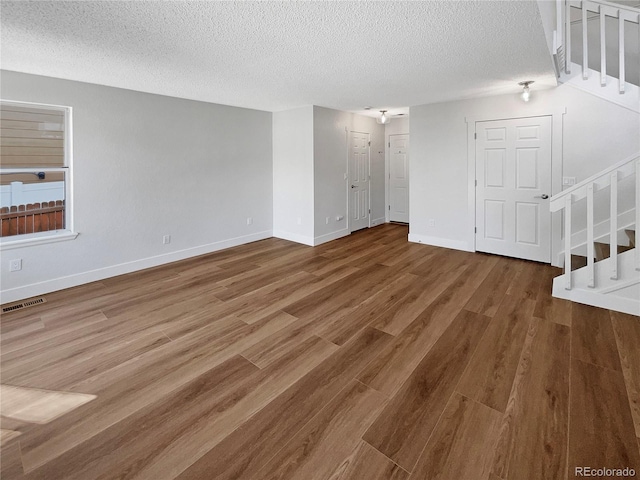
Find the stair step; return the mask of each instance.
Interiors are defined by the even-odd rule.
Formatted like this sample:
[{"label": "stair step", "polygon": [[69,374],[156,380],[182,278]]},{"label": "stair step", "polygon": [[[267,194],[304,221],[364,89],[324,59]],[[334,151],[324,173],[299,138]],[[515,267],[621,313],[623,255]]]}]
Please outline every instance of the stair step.
[{"label": "stair step", "polygon": [[[600,261],[606,259],[610,257],[610,245],[605,243],[595,242],[594,247],[596,258],[595,256],[595,261]],[[618,245],[618,255],[626,251],[633,249],[635,247],[632,245],[626,246],[622,245]]]},{"label": "stair step", "polygon": [[586,266],[587,264],[587,257],[578,255],[571,255],[571,270],[574,271]]},{"label": "stair step", "polygon": [[635,248],[636,244],[635,240],[636,238],[635,234],[635,230],[627,229],[626,228],[625,232],[629,239],[629,242],[632,248]]}]

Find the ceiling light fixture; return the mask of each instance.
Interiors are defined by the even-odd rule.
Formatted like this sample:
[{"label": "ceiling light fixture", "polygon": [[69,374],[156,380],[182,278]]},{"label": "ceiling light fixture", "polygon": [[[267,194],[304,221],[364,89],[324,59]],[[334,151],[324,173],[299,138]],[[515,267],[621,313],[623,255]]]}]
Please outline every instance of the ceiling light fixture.
[{"label": "ceiling light fixture", "polygon": [[385,125],[390,123],[391,119],[391,117],[387,112],[386,110],[381,110],[380,112],[381,114],[379,118],[377,119],[377,123]]},{"label": "ceiling light fixture", "polygon": [[529,85],[535,82],[533,81],[523,81],[525,82],[520,82],[519,85],[523,86],[523,91],[521,95],[523,101],[528,102],[530,99],[530,90]]}]

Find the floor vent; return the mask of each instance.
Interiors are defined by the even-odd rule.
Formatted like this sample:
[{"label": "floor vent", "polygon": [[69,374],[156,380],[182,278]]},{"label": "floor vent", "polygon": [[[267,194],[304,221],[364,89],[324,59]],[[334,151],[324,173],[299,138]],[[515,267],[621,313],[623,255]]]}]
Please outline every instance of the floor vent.
[{"label": "floor vent", "polygon": [[44,303],[46,303],[46,299],[42,297],[38,298],[32,299],[2,307],[2,313],[7,313],[26,308]]}]

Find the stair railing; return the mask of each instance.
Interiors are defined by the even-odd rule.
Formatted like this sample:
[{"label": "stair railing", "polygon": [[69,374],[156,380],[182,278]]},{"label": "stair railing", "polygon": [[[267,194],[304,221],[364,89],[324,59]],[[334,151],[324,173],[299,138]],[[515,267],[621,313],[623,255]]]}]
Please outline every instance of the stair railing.
[{"label": "stair railing", "polygon": [[598,0],[557,0],[557,7],[556,11],[557,23],[554,39],[554,47],[556,58],[558,74],[563,67],[566,74],[571,74],[572,63],[571,58],[571,8],[577,8],[581,9],[582,25],[582,41],[583,45],[582,60],[582,79],[587,80],[589,75],[588,60],[588,12],[599,14],[600,44],[601,57],[600,62],[600,86],[606,86],[607,78],[606,40],[605,29],[606,17],[611,17],[617,19],[618,27],[618,49],[619,63],[618,90],[621,95],[625,93],[625,21],[640,24],[640,9]]},{"label": "stair railing", "polygon": [[[572,290],[572,266],[571,261],[572,247],[572,208],[575,203],[585,198],[587,203],[587,258],[588,280],[587,287],[595,288],[594,243],[594,194],[599,190],[610,187],[610,210],[609,214],[610,234],[610,258],[604,261],[609,261],[609,278],[616,280],[618,276],[618,244],[617,240],[618,230],[618,185],[623,179],[635,175],[635,224],[637,229],[640,224],[640,152],[614,165],[568,189],[552,197],[550,201],[550,212],[564,211],[564,285],[566,290]],[[635,247],[635,269],[640,271],[640,248]]]}]

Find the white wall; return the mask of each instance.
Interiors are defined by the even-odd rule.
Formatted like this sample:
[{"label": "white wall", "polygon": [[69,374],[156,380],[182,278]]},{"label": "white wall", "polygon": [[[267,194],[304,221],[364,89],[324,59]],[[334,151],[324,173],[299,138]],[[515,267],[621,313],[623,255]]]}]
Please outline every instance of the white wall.
[{"label": "white wall", "polygon": [[[349,234],[348,218],[348,181],[344,179],[344,174],[348,172],[348,150],[349,132],[354,131],[370,134],[371,200],[371,212],[372,226],[384,222],[385,183],[384,158],[384,126],[377,124],[374,118],[336,110],[314,106],[314,162],[315,184],[315,230],[316,244]],[[336,216],[344,216],[344,220],[336,221]],[[329,225],[325,222],[329,216]]]},{"label": "white wall", "polygon": [[[2,302],[7,302],[271,236],[272,230],[272,113],[179,99],[77,82],[3,71],[1,93],[2,99],[69,106],[73,108],[73,181],[75,230],[81,234],[74,240],[2,251],[1,267]],[[23,258],[22,271],[9,273],[8,262],[16,258]],[[171,244],[162,245],[162,235],[171,234]],[[253,218],[253,223],[247,226],[247,217]]]},{"label": "white wall", "polygon": [[[348,171],[348,131],[369,132],[371,141],[371,197],[372,221],[383,224],[385,203],[384,127],[376,123],[375,119],[347,112],[314,106],[274,113],[274,236],[310,245],[317,245],[349,234],[348,223],[348,181],[343,177]],[[297,225],[297,217],[302,218],[302,225]],[[339,215],[344,218],[338,221]]]},{"label": "white wall", "polygon": [[[566,113],[563,117],[562,176],[575,176],[578,182],[627,157],[640,151],[640,115],[636,113],[567,85],[563,85],[553,89],[533,92],[531,101],[526,104],[515,94],[411,107],[411,115],[410,240],[422,239],[429,243],[470,250],[474,249],[473,225],[469,225],[469,204],[467,161],[467,128],[466,117],[505,118],[528,115],[534,112],[551,112],[566,107]],[[435,219],[435,226],[428,227],[428,219]]]},{"label": "white wall", "polygon": [[[389,145],[391,135],[409,134],[410,124],[410,116],[395,117],[389,124],[385,125],[385,178],[389,178],[390,168],[390,151],[388,147]],[[388,183],[385,192],[385,205],[389,206],[390,202]],[[385,207],[385,221],[389,222],[389,209]],[[411,161],[411,153],[409,150],[409,164]]]},{"label": "white wall", "polygon": [[[314,201],[315,221],[314,235],[316,244],[322,243],[349,234],[347,204],[348,182],[343,175],[348,172],[348,131],[352,123],[352,113],[314,106],[313,113],[314,167],[315,203]],[[336,216],[342,216],[343,220],[337,221]],[[329,224],[325,223],[328,216]]]},{"label": "white wall", "polygon": [[273,215],[273,224],[274,236],[313,246],[314,232],[314,162],[313,127],[314,112],[312,106],[273,113],[273,190],[274,194]]}]

